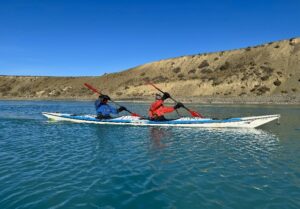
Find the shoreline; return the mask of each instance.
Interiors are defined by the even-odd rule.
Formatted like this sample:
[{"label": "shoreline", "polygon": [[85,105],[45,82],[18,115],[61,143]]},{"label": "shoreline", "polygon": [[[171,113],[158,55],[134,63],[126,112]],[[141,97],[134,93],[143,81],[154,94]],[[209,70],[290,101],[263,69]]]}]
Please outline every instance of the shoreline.
[{"label": "shoreline", "polygon": [[[244,105],[300,105],[300,95],[290,96],[285,96],[277,95],[279,96],[257,97],[250,96],[248,97],[214,97],[210,96],[204,97],[199,97],[195,98],[195,97],[186,98],[182,97],[176,97],[176,100],[184,103],[191,104],[209,104],[213,105],[214,104],[218,105],[222,104],[235,105],[233,104]],[[74,97],[19,97],[5,97],[0,99],[0,101],[93,101],[97,99],[97,97],[82,97],[80,98]],[[120,102],[145,103],[149,103],[153,102],[153,99],[145,98],[117,98],[113,101]],[[174,103],[171,101],[166,101],[166,103]]]}]

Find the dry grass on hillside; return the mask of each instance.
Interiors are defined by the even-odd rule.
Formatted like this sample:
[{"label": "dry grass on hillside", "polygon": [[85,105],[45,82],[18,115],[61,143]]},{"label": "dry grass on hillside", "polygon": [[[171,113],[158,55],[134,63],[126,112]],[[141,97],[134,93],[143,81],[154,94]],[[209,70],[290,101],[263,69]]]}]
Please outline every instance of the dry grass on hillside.
[{"label": "dry grass on hillside", "polygon": [[90,91],[83,86],[84,81],[90,83],[115,98],[124,99],[148,99],[156,91],[144,82],[149,81],[156,83],[166,91],[170,92],[175,96],[181,98],[194,98],[194,100],[201,100],[201,98],[214,98],[217,100],[221,98],[246,98],[274,97],[278,98],[282,97],[286,98],[295,99],[299,98],[300,84],[300,37],[288,40],[280,41],[242,49],[205,54],[186,56],[159,61],[143,65],[118,73],[108,74],[98,77],[32,77],[0,76],[0,98],[35,98],[50,99],[54,98],[67,99],[87,99],[95,97]]}]

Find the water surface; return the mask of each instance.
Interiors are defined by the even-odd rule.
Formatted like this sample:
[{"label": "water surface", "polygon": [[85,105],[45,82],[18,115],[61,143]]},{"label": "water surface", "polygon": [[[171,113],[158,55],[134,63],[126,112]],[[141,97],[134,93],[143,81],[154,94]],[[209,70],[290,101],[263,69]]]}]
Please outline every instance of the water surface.
[{"label": "water surface", "polygon": [[[223,129],[167,128],[80,124],[64,122],[49,122],[40,113],[44,111],[74,113],[94,113],[93,102],[31,101],[0,101],[0,208],[152,208],[296,208],[300,208],[300,106],[224,105],[194,105],[188,106],[210,117],[233,117],[269,114],[282,114],[281,125],[271,123],[259,129]],[[123,103],[136,113],[145,114],[149,104],[137,104]],[[180,114],[187,114],[183,110]],[[171,117],[177,117],[174,113]]]}]

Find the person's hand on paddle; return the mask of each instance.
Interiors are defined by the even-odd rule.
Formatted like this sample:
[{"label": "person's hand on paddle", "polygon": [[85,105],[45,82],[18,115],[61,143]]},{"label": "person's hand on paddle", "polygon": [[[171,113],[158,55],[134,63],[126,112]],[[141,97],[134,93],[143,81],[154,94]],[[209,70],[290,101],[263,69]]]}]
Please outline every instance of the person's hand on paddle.
[{"label": "person's hand on paddle", "polygon": [[118,113],[123,111],[127,111],[126,107],[122,106],[120,106],[117,111],[118,111]]},{"label": "person's hand on paddle", "polygon": [[162,100],[165,100],[171,97],[169,93],[168,92],[164,92],[162,98]]},{"label": "person's hand on paddle", "polygon": [[175,110],[181,108],[185,107],[184,106],[181,102],[178,102],[174,107]]}]

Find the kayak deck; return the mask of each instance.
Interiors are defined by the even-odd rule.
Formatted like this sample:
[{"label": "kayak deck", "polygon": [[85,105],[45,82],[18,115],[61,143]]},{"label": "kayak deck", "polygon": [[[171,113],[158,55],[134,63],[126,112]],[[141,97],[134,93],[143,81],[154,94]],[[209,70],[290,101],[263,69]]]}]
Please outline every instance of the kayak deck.
[{"label": "kayak deck", "polygon": [[100,120],[95,118],[95,115],[77,115],[62,113],[57,113],[43,112],[42,114],[46,117],[52,120],[59,121],[68,121],[78,123],[104,124],[113,125],[127,125],[150,126],[165,126],[188,127],[192,127],[231,128],[255,128],[280,118],[280,115],[269,115],[248,117],[221,119],[201,118],[197,118],[185,117],[173,120],[159,121],[153,121],[134,116],[123,116],[115,118],[109,119],[102,119]]}]

